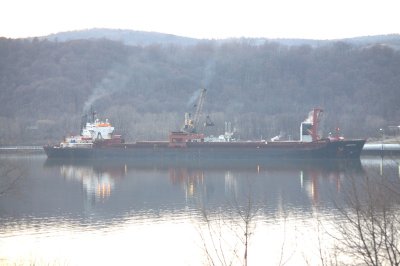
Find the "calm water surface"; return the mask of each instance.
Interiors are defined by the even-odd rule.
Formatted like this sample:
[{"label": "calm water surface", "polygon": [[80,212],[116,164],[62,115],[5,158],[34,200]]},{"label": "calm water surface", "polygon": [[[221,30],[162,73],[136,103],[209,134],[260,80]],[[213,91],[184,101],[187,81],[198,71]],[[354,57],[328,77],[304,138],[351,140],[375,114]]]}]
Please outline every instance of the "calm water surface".
[{"label": "calm water surface", "polygon": [[343,201],[352,180],[368,175],[372,178],[380,178],[384,175],[399,180],[399,167],[396,160],[376,158],[364,158],[360,161],[352,162],[320,161],[230,162],[202,163],[198,162],[191,164],[112,161],[88,161],[68,162],[47,160],[44,155],[24,156],[4,156],[0,157],[1,176],[0,187],[0,265],[224,265],[232,261],[235,266],[243,263],[246,220],[249,229],[248,257],[249,265],[320,265],[321,249],[327,257],[334,244],[328,233],[338,216],[337,205]]}]

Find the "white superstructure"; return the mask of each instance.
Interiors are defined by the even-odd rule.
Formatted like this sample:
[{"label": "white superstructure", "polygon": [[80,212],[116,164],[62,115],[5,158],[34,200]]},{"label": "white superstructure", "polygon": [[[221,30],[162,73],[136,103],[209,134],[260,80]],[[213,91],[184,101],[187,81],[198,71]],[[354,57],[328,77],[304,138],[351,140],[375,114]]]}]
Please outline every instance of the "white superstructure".
[{"label": "white superstructure", "polygon": [[114,131],[114,127],[108,122],[107,118],[105,122],[95,118],[94,122],[86,122],[81,131],[81,134],[76,136],[70,136],[65,138],[63,142],[60,143],[60,147],[64,148],[67,147],[91,148],[95,140],[105,140],[112,139],[112,135]]}]

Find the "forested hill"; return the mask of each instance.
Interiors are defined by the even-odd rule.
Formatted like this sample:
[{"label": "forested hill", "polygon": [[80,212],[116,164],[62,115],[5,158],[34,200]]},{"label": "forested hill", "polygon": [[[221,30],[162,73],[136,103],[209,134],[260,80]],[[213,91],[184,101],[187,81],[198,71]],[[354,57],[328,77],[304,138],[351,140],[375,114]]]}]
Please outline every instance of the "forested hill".
[{"label": "forested hill", "polygon": [[104,39],[116,41],[120,42],[127,45],[141,45],[162,44],[169,45],[173,44],[178,45],[192,45],[196,44],[201,41],[197,39],[193,38],[178,36],[174,35],[155,32],[150,32],[129,30],[117,29],[94,28],[94,29],[81,30],[75,31],[61,32],[53,34],[47,36],[39,37],[40,40],[46,39],[52,41],[62,42],[75,40],[90,39],[94,40],[99,39]]},{"label": "forested hill", "polygon": [[[186,46],[209,42],[210,40],[206,39],[198,39],[162,33],[130,30],[118,29],[95,28],[91,29],[63,32],[56,33],[46,36],[39,37],[40,41],[46,39],[52,41],[62,42],[76,40],[89,39],[93,40],[102,39],[117,41],[127,45],[142,45],[142,46],[158,44],[159,45],[175,45]],[[333,40],[295,39],[281,38],[277,39],[259,38],[237,38],[212,40],[215,43],[222,44],[226,42],[239,41],[243,41],[250,42],[255,45],[267,42],[272,42],[290,46],[309,45],[313,47],[323,46],[335,42],[345,42],[349,44],[360,46],[367,46],[377,44],[383,44],[391,47],[395,49],[400,49],[400,34],[389,34],[387,35],[363,36],[344,39]]]},{"label": "forested hill", "polygon": [[221,43],[210,41],[188,46],[170,45],[156,45],[136,46],[103,39],[56,42],[45,40],[16,40],[0,38],[0,144],[41,144],[57,140],[69,133],[79,133],[79,125],[83,111],[93,105],[101,117],[109,118],[119,132],[125,135],[127,140],[166,139],[169,131],[178,129],[182,126],[185,112],[192,111],[196,94],[203,87],[208,89],[203,118],[209,114],[217,126],[207,129],[212,134],[223,134],[225,121],[230,121],[241,139],[267,139],[282,133],[298,139],[300,123],[314,106],[324,108],[323,130],[325,134],[339,126],[346,137],[376,137],[379,128],[400,124],[400,55],[398,50],[382,44],[362,46],[341,42],[334,42],[316,47],[306,45],[288,46],[272,42],[256,45],[252,42],[240,41],[228,41]]}]

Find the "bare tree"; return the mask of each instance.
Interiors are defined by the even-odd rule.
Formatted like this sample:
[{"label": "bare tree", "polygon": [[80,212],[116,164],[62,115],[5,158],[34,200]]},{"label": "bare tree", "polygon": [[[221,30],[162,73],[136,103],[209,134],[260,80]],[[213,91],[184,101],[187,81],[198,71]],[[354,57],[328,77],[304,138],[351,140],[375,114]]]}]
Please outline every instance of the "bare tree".
[{"label": "bare tree", "polygon": [[240,201],[234,192],[226,210],[210,213],[206,210],[205,206],[201,206],[201,213],[205,223],[206,230],[201,230],[200,234],[209,265],[248,265],[249,249],[250,240],[255,228],[255,223],[254,219],[258,211],[253,199],[251,186],[249,182],[248,191],[244,192],[244,198]]},{"label": "bare tree", "polygon": [[347,192],[345,202],[342,206],[338,206],[341,216],[337,223],[337,229],[340,237],[336,237],[340,244],[338,247],[340,251],[349,254],[366,265],[400,265],[400,222],[400,213],[398,210],[398,205],[400,198],[398,193],[399,189],[399,184],[387,177],[383,176],[377,176],[371,177],[367,175],[362,177],[356,178],[352,176],[347,178],[352,181],[350,188]]}]

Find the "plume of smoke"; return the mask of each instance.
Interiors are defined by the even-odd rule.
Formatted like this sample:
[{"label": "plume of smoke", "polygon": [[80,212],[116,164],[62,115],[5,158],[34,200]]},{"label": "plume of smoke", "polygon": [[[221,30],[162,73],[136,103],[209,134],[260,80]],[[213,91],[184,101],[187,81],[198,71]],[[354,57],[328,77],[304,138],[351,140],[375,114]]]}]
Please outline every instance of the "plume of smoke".
[{"label": "plume of smoke", "polygon": [[[208,60],[203,70],[203,80],[202,78],[201,84],[202,88],[209,89],[209,86],[212,80],[215,75],[215,70],[216,62],[215,58],[211,58],[213,59]],[[192,107],[200,96],[201,90],[199,89],[194,92],[190,98],[187,104],[187,107]]]},{"label": "plume of smoke", "polygon": [[115,93],[119,91],[124,90],[129,79],[128,74],[124,72],[124,68],[121,66],[116,66],[111,69],[99,84],[95,88],[92,93],[89,97],[84,104],[83,111],[86,114],[94,104],[97,101],[103,98],[110,96]]},{"label": "plume of smoke", "polygon": [[302,122],[309,123],[313,123],[313,111],[310,111],[307,118]]},{"label": "plume of smoke", "polygon": [[208,89],[209,86],[211,82],[215,75],[216,62],[215,58],[213,58],[209,60],[208,61],[204,68],[203,73],[203,78],[201,84],[203,87],[204,88]]},{"label": "plume of smoke", "polygon": [[187,104],[187,106],[188,108],[194,106],[194,105],[196,101],[200,96],[200,94],[201,90],[196,90],[192,95],[189,100]]}]

